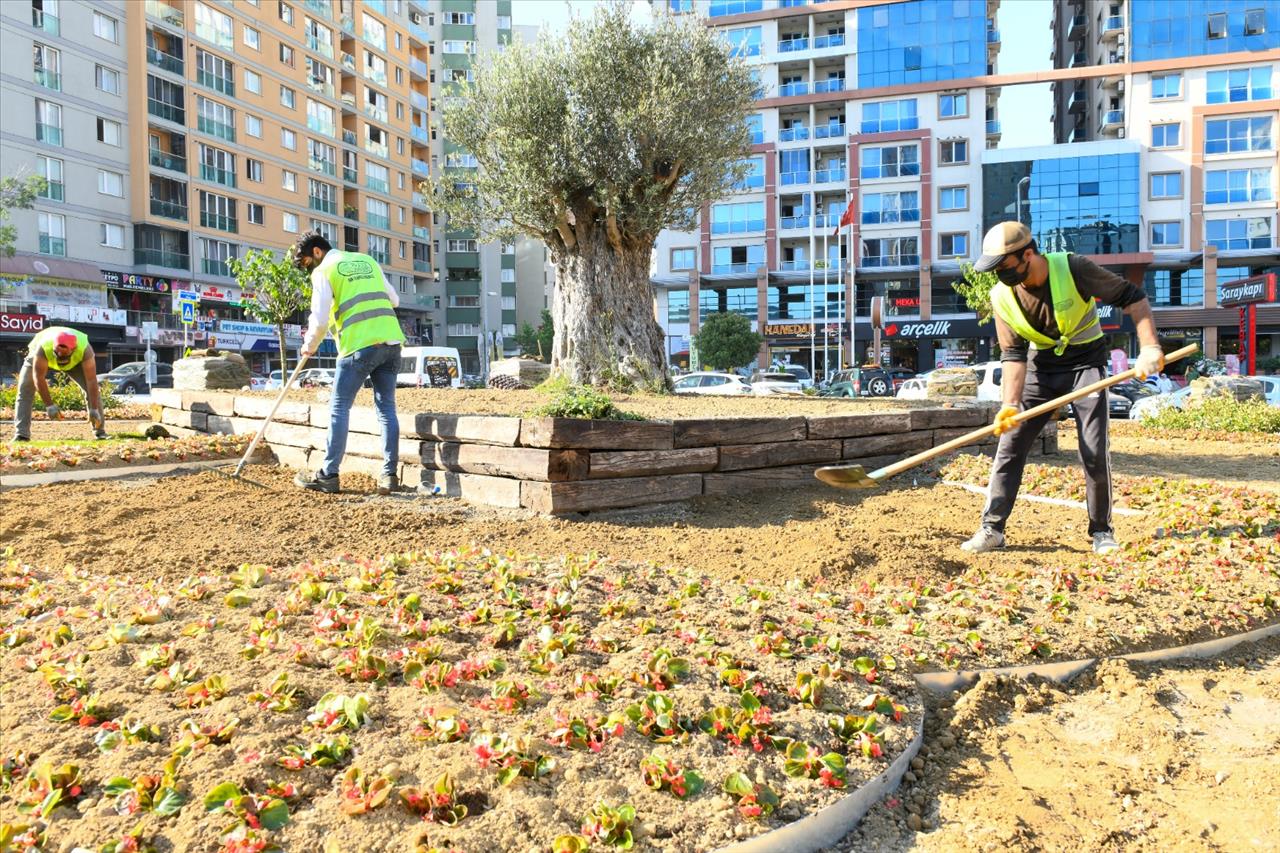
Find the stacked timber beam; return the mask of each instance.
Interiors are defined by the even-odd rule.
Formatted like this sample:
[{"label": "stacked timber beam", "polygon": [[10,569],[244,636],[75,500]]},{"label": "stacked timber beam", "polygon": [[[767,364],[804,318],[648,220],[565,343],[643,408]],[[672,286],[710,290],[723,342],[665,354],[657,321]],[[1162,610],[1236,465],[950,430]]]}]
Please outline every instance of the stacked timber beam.
[{"label": "stacked timber beam", "polygon": [[[405,486],[435,485],[445,494],[484,504],[555,514],[679,501],[704,495],[722,495],[814,484],[814,471],[823,465],[854,461],[870,469],[943,443],[989,421],[994,408],[987,404],[960,403],[892,412],[639,421],[615,421],[401,412],[400,477]],[[251,434],[257,431],[274,401],[264,396],[210,392],[155,390],[152,395],[158,420],[179,433]],[[324,453],[329,415],[327,403],[288,400],[282,404],[264,437],[281,464],[300,469],[317,467]],[[376,473],[380,467],[381,441],[376,412],[370,407],[352,408],[345,472]],[[1057,452],[1057,424],[1049,423],[1034,451]],[[990,453],[994,438],[971,449]]]}]

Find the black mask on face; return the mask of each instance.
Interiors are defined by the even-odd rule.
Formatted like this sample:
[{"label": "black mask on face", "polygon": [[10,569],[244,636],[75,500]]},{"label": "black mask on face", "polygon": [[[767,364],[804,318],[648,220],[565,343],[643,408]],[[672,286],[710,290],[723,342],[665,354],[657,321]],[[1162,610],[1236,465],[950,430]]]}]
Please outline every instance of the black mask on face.
[{"label": "black mask on face", "polygon": [[996,274],[1001,282],[1012,287],[1023,282],[1029,273],[1029,262],[1025,262],[1015,267],[1011,268],[1001,267],[996,270]]}]

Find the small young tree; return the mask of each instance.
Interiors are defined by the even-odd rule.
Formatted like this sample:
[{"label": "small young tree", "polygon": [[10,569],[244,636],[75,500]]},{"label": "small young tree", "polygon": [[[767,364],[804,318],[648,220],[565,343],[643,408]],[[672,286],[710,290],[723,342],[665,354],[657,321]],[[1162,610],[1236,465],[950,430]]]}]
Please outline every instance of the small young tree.
[{"label": "small young tree", "polygon": [[46,190],[48,183],[44,176],[19,174],[0,179],[0,254],[10,258],[15,254],[16,227],[7,223],[11,210],[20,209],[29,209],[33,206],[34,200]]},{"label": "small young tree", "polygon": [[694,343],[702,364],[727,371],[749,364],[758,354],[763,338],[751,329],[750,321],[744,316],[736,313],[716,313],[707,317],[694,337]]},{"label": "small young tree", "polygon": [[291,263],[294,250],[292,245],[279,260],[271,249],[251,250],[241,259],[232,259],[228,262],[232,274],[243,291],[254,294],[244,307],[247,313],[255,319],[276,328],[281,355],[282,382],[288,378],[285,326],[291,317],[309,307],[311,295],[310,277]]},{"label": "small young tree", "polygon": [[557,267],[552,370],[577,384],[665,387],[668,383],[663,334],[655,318],[648,266],[656,237],[665,227],[690,230],[703,203],[726,195],[745,174],[751,139],[746,119],[753,111],[757,86],[744,62],[731,56],[721,36],[691,16],[659,15],[651,25],[631,21],[628,3],[614,2],[598,6],[592,19],[574,19],[565,35],[545,36],[532,45],[517,42],[480,60],[472,92],[445,107],[444,124],[448,138],[476,158],[477,169],[450,170],[426,183],[435,207],[449,214],[451,227],[510,242],[523,233],[545,242]]},{"label": "small young tree", "polygon": [[990,298],[990,290],[1000,283],[995,272],[977,272],[970,263],[962,265],[963,278],[952,283],[952,287],[964,300],[967,306],[976,312],[980,325],[992,319],[992,310]]},{"label": "small young tree", "polygon": [[536,330],[529,322],[523,324],[516,337],[516,341],[524,354],[535,357],[544,362],[550,363],[554,336],[554,325],[551,312],[544,308],[541,312],[540,324]]}]

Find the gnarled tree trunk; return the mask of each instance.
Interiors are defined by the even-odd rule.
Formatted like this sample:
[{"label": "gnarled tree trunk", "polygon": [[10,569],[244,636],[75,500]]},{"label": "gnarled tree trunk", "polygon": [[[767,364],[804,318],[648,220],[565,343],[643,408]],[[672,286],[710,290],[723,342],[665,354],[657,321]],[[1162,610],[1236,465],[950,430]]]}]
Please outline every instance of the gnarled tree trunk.
[{"label": "gnarled tree trunk", "polygon": [[650,251],[633,248],[614,249],[603,227],[578,227],[575,250],[555,256],[558,276],[553,309],[554,335],[552,371],[578,384],[618,387],[632,385],[641,390],[663,390],[669,386],[663,333],[654,315],[652,288],[649,281]]}]

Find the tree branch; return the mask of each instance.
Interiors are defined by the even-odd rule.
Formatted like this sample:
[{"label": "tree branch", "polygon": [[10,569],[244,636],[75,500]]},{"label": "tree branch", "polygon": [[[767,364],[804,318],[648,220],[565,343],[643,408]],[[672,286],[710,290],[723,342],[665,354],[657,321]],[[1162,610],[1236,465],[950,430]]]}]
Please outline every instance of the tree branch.
[{"label": "tree branch", "polygon": [[609,243],[619,253],[623,253],[623,239],[617,223],[617,219],[615,213],[610,209],[606,211],[605,222]]}]

